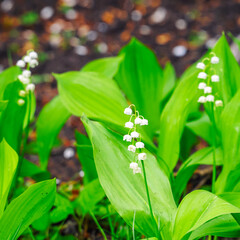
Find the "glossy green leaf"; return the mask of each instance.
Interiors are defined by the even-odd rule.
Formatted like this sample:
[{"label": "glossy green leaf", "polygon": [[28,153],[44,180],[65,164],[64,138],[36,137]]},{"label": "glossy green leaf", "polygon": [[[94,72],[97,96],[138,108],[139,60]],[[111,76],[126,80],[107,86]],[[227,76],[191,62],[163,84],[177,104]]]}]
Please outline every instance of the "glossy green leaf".
[{"label": "glossy green leaf", "polygon": [[17,167],[18,161],[18,156],[16,152],[9,146],[7,142],[3,139],[0,144],[0,194],[0,217],[2,216],[6,203],[8,195],[9,190]]},{"label": "glossy green leaf", "polygon": [[105,197],[105,193],[101,185],[100,184],[99,179],[95,179],[84,187],[84,188],[80,193],[79,197],[75,200],[74,204],[78,214],[83,216],[85,215],[91,211],[93,211],[97,204],[99,202]]},{"label": "glossy green leaf", "polygon": [[40,160],[41,167],[42,169],[46,169],[47,168],[49,156],[52,148],[54,144],[55,140],[61,129],[71,114],[69,112],[65,107],[62,102],[61,97],[57,96],[44,107],[39,115],[37,122],[37,141]]},{"label": "glossy green leaf", "polygon": [[82,168],[84,172],[84,185],[90,182],[98,177],[94,161],[93,155],[93,151],[91,143],[89,139],[84,135],[76,131],[75,133],[77,144],[77,151],[79,159],[81,163]]},{"label": "glossy green leaf", "polygon": [[[82,118],[93,146],[94,159],[100,182],[107,196],[114,207],[127,223],[132,226],[134,214],[135,216],[135,229],[139,231],[147,236],[152,237],[156,236],[154,232],[154,228],[150,217],[143,175],[134,175],[129,167],[130,162],[132,162],[134,158],[133,154],[127,150],[127,144],[122,141],[122,136],[105,128],[101,124]],[[149,152],[147,152],[148,158],[145,162],[146,171],[151,199],[154,213],[157,220],[160,221],[160,227],[162,226],[163,235],[171,239],[171,229],[170,225],[176,210],[176,206],[173,197],[170,184],[168,178],[161,168],[153,155]]]},{"label": "glossy green leaf", "polygon": [[159,124],[160,114],[162,110],[161,101],[168,95],[172,88],[175,83],[175,75],[174,70],[170,64],[166,67],[165,73],[161,68],[155,55],[152,51],[140,42],[137,39],[133,38],[130,43],[121,50],[120,56],[124,56],[124,60],[121,63],[117,74],[116,79],[121,88],[124,92],[131,103],[135,104],[137,108],[145,118],[149,119],[149,135],[151,139],[155,133],[159,128]]},{"label": "glossy green leaf", "polygon": [[222,215],[234,213],[240,213],[240,209],[215,195],[209,192],[202,190],[198,190],[192,192],[185,197],[178,208],[175,220],[174,229],[173,240],[188,239],[188,237],[183,237],[188,235],[193,231],[200,227],[207,222],[213,219]]},{"label": "glossy green leaf", "polygon": [[57,223],[66,219],[69,215],[73,215],[74,213],[73,205],[72,204],[69,199],[59,194],[56,194],[56,198],[55,200],[54,207],[55,207],[50,213],[51,222],[53,223]]},{"label": "glossy green leaf", "polygon": [[108,57],[100,59],[95,60],[90,62],[84,66],[81,70],[81,71],[88,72],[94,72],[101,73],[107,77],[112,78],[113,78],[116,73],[117,73],[119,66],[119,65],[123,59],[122,55],[117,57]]},{"label": "glossy green leaf", "polygon": [[55,197],[56,187],[55,179],[45,181],[35,184],[30,187],[22,194],[11,202],[4,213],[0,220],[0,240],[6,240],[10,239],[12,240],[17,239],[32,222],[39,218],[43,215],[50,210],[54,202]]},{"label": "glossy green leaf", "polygon": [[[232,100],[226,105],[222,113],[221,118],[220,126],[222,142],[223,152],[223,169],[217,181],[216,190],[219,194],[225,191],[232,191],[236,184],[240,179],[238,174],[234,176],[234,169],[239,171],[240,159],[240,114],[240,89]],[[232,173],[230,177],[231,171]]]},{"label": "glossy green leaf", "polygon": [[[186,187],[187,184],[194,172],[200,164],[201,165],[212,165],[213,163],[213,156],[212,147],[208,147],[199,150],[191,155],[187,160],[183,163],[178,171],[177,176],[175,180],[173,185],[173,189],[174,195],[176,202],[178,202],[180,198],[182,193]],[[221,148],[217,148],[216,151],[216,165],[222,165],[222,152]]]},{"label": "glossy green leaf", "polygon": [[3,98],[8,101],[8,104],[5,110],[2,112],[0,121],[0,125],[5,127],[0,127],[0,139],[5,138],[9,145],[17,152],[19,152],[22,139],[22,136],[24,120],[26,112],[26,104],[19,106],[17,102],[19,98],[19,91],[24,89],[23,88],[23,84],[18,81],[16,81],[11,83],[6,87]]},{"label": "glossy green leaf", "polygon": [[0,100],[2,100],[3,99],[5,90],[9,84],[17,80],[18,75],[22,72],[21,71],[19,67],[14,66],[7,69],[0,73]]},{"label": "glossy green leaf", "polygon": [[127,103],[117,85],[112,79],[108,78],[101,74],[92,72],[69,72],[62,74],[54,74],[58,82],[58,87],[61,99],[63,103],[66,107],[73,115],[80,116],[84,113],[90,118],[99,120],[117,125],[124,126],[124,124],[127,120],[127,117],[122,114],[125,107],[127,107]]},{"label": "glossy green leaf", "polygon": [[46,180],[50,178],[50,173],[47,171],[43,170],[39,167],[33,163],[27,160],[28,159],[23,159],[22,162],[20,172],[20,176],[23,177],[30,177],[37,181],[39,181]]}]

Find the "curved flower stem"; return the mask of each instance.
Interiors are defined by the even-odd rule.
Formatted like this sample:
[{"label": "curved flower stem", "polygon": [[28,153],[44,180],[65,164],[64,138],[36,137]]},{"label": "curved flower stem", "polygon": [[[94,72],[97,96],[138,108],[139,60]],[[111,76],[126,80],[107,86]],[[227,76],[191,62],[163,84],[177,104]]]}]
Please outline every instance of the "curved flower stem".
[{"label": "curved flower stem", "polygon": [[157,223],[154,217],[151,203],[149,192],[147,181],[146,173],[145,169],[144,162],[145,161],[141,160],[142,166],[143,171],[144,179],[146,190],[148,201],[148,203],[149,207],[152,220],[153,224],[154,224],[155,230],[156,231],[158,240],[161,240],[162,239],[159,231]]},{"label": "curved flower stem", "polygon": [[98,221],[96,217],[95,216],[91,210],[90,213],[90,214],[96,224],[100,231],[103,236],[104,240],[107,240],[106,234],[105,233]]}]

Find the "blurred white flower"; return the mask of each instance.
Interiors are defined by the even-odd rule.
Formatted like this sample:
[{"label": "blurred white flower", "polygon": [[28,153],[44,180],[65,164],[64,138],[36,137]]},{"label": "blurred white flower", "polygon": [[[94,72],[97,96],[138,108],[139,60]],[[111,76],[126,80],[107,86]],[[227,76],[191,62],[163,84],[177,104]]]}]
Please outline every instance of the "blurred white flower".
[{"label": "blurred white flower", "polygon": [[200,82],[198,86],[198,89],[203,89],[207,86],[206,83],[202,82]]},{"label": "blurred white flower", "polygon": [[214,64],[218,64],[219,62],[219,58],[215,56],[211,58],[211,63]]},{"label": "blurred white flower", "polygon": [[204,88],[204,91],[205,95],[207,93],[212,93],[212,87],[208,86]]},{"label": "blurred white flower", "polygon": [[201,79],[206,79],[207,78],[207,74],[205,72],[201,72],[198,74],[198,78]]},{"label": "blurred white flower", "polygon": [[25,101],[22,99],[18,99],[17,103],[20,107],[21,106],[25,104]]},{"label": "blurred white flower", "polygon": [[20,90],[19,92],[19,96],[24,97],[26,96],[26,92],[24,90]]},{"label": "blurred white flower", "polygon": [[204,70],[205,68],[205,64],[201,62],[197,63],[197,64],[196,68]]},{"label": "blurred white flower", "polygon": [[212,95],[207,95],[206,97],[206,101],[209,102],[214,102],[214,96]]},{"label": "blurred white flower", "polygon": [[28,91],[32,91],[32,93],[35,89],[35,85],[32,83],[31,83],[27,85],[26,88],[27,93]]},{"label": "blurred white flower", "polygon": [[131,128],[129,129],[133,128],[134,124],[131,122],[126,122],[125,125],[126,128]]},{"label": "blurred white flower", "polygon": [[129,107],[127,108],[125,108],[124,113],[124,114],[128,115],[132,115],[132,111],[133,112],[131,108]]},{"label": "blurred white flower", "polygon": [[147,157],[146,153],[139,153],[138,156],[138,160],[146,160],[147,158]]},{"label": "blurred white flower", "polygon": [[136,151],[136,147],[133,145],[129,145],[128,147],[128,151],[135,152]]},{"label": "blurred white flower", "polygon": [[138,167],[138,163],[134,162],[131,162],[130,164],[130,168],[133,169],[137,169]]},{"label": "blurred white flower", "polygon": [[27,78],[29,78],[31,76],[31,72],[28,70],[24,70],[22,73],[23,76]]},{"label": "blurred white flower", "polygon": [[137,117],[134,122],[136,123],[134,124],[141,124],[142,123],[142,119],[138,117]]},{"label": "blurred white flower", "polygon": [[136,148],[144,148],[144,143],[142,142],[137,142],[136,144]]},{"label": "blurred white flower", "polygon": [[23,68],[24,68],[26,64],[25,63],[23,60],[18,60],[16,64],[18,67]]},{"label": "blurred white flower", "polygon": [[139,138],[139,133],[135,131],[134,130],[131,134],[131,137],[134,138]]},{"label": "blurred white flower", "polygon": [[219,82],[219,76],[217,75],[212,75],[211,77],[211,81],[214,82]]},{"label": "blurred white flower", "polygon": [[27,55],[29,55],[31,59],[37,59],[38,58],[38,54],[34,51],[32,51]]},{"label": "blurred white flower", "polygon": [[124,141],[131,142],[132,138],[131,136],[127,134],[128,135],[124,135],[123,140]]},{"label": "blurred white flower", "polygon": [[216,100],[215,103],[216,107],[222,107],[223,105],[223,101],[221,100]]},{"label": "blurred white flower", "polygon": [[204,96],[200,96],[198,100],[199,103],[205,103],[206,101],[206,97]]},{"label": "blurred white flower", "polygon": [[141,121],[140,126],[147,125],[148,125],[148,120],[146,119],[142,119],[142,123]]}]

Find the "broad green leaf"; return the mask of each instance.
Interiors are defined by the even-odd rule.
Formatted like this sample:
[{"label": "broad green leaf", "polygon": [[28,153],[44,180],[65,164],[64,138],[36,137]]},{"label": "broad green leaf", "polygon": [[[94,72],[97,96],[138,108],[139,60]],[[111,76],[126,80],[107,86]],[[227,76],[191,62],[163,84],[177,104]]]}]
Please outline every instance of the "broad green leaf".
[{"label": "broad green leaf", "polygon": [[7,142],[3,139],[0,144],[0,194],[0,219],[2,215],[5,207],[8,195],[9,190],[18,164],[18,156],[16,152],[9,146]]},{"label": "broad green leaf", "polygon": [[119,66],[119,65],[123,59],[122,55],[117,57],[108,57],[100,59],[95,60],[90,62],[84,66],[81,70],[81,71],[88,72],[94,72],[101,73],[107,77],[112,78],[113,78],[116,73],[117,73]]},{"label": "broad green leaf", "polygon": [[[183,163],[178,171],[177,176],[174,182],[173,187],[174,196],[177,203],[179,201],[180,197],[192,175],[199,165],[212,165],[213,163],[213,151],[212,147],[208,147],[199,150],[191,155],[187,160]],[[221,148],[217,148],[216,151],[216,165],[222,165],[222,152]]]},{"label": "broad green leaf", "polygon": [[22,194],[11,202],[4,213],[0,220],[0,239],[3,240],[9,240],[9,239],[13,240],[18,238],[30,224],[43,215],[49,211],[52,206],[54,202],[55,197],[56,187],[55,179],[49,180],[34,184],[30,187]]},{"label": "broad green leaf", "polygon": [[84,185],[90,182],[98,177],[94,161],[93,155],[93,151],[91,143],[89,139],[84,135],[76,131],[75,133],[77,145],[77,151],[80,162],[84,172]]},{"label": "broad green leaf", "polygon": [[19,67],[14,66],[7,69],[0,73],[0,100],[2,100],[3,99],[5,90],[9,84],[17,80],[18,75],[22,72],[21,71]]},{"label": "broad green leaf", "polygon": [[30,177],[37,181],[39,181],[46,180],[50,178],[50,173],[47,171],[45,171],[38,167],[38,166],[31,162],[26,159],[23,159],[22,162],[20,172],[20,176],[23,177]]},{"label": "broad green leaf", "polygon": [[90,212],[91,211],[93,211],[97,204],[99,202],[105,197],[105,193],[103,189],[100,184],[99,179],[95,179],[84,187],[84,188],[80,193],[79,197],[75,200],[74,204],[78,214],[83,216]]},{"label": "broad green leaf", "polygon": [[192,132],[206,141],[210,144],[212,143],[212,138],[211,134],[212,130],[211,131],[212,126],[210,120],[208,116],[204,111],[201,115],[201,117],[192,121],[190,121],[186,123],[186,127],[192,131]]},{"label": "broad green leaf", "polygon": [[69,199],[59,194],[56,194],[56,198],[55,200],[54,207],[55,207],[50,213],[51,222],[53,223],[57,223],[66,219],[69,215],[73,215],[74,214],[74,210],[72,204]]},{"label": "broad green leaf", "polygon": [[8,102],[8,100],[0,100],[0,113],[6,109]]},{"label": "broad green leaf", "polygon": [[[147,200],[146,191],[142,174],[138,174],[134,175],[129,167],[130,162],[134,161],[134,154],[127,150],[127,144],[122,141],[122,136],[103,127],[100,123],[93,122],[83,117],[83,121],[93,146],[94,159],[100,182],[107,196],[114,207],[123,218],[129,225],[132,225],[134,214],[135,216],[135,229],[140,232],[150,237],[156,236],[150,215]],[[146,171],[148,182],[149,191],[155,217],[157,221],[160,221],[160,228],[162,227],[163,235],[167,239],[171,239],[171,229],[170,225],[176,210],[176,206],[173,197],[170,184],[168,178],[153,155],[147,151],[148,158],[145,162]]]},{"label": "broad green leaf", "polygon": [[90,118],[95,119],[116,125],[124,126],[124,124],[127,120],[127,117],[122,114],[125,107],[127,107],[127,103],[117,85],[113,80],[101,74],[92,72],[69,72],[62,74],[53,74],[56,78],[58,83],[58,87],[60,95],[62,101],[65,106],[73,115],[80,116],[84,113]]},{"label": "broad green leaf", "polygon": [[130,43],[121,50],[120,56],[124,56],[124,60],[121,63],[118,72],[115,77],[119,85],[126,95],[130,102],[136,105],[136,107],[145,118],[149,120],[149,135],[151,139],[155,133],[159,128],[159,124],[160,114],[162,110],[161,107],[161,101],[164,99],[171,89],[174,82],[174,71],[169,64],[165,73],[165,80],[164,77],[164,73],[158,62],[158,61],[154,53],[148,48],[140,42],[137,39],[133,38]]},{"label": "broad green leaf", "polygon": [[198,190],[192,192],[185,197],[182,201],[177,211],[176,218],[175,217],[173,240],[188,239],[188,237],[183,237],[188,235],[193,231],[202,226],[202,225],[215,218],[227,214],[236,213],[240,213],[240,209],[215,195],[209,192],[202,190]]},{"label": "broad green leaf", "polygon": [[234,177],[234,172],[230,175],[231,172],[238,169],[239,173],[240,159],[240,113],[240,89],[232,100],[226,105],[222,113],[221,117],[220,128],[222,141],[223,153],[223,169],[217,181],[216,188],[217,193],[221,193],[225,191],[232,191],[236,184],[236,182],[240,182],[236,178],[236,174]]},{"label": "broad green leaf", "polygon": [[41,167],[42,169],[46,169],[47,168],[49,156],[52,148],[54,144],[55,140],[61,129],[67,120],[70,116],[71,115],[62,102],[62,99],[58,96],[57,96],[46,105],[42,110],[39,115],[37,122],[37,140]]},{"label": "broad green leaf", "polygon": [[191,233],[189,233],[189,236],[185,239],[191,240],[198,239],[205,236],[211,235],[215,236],[219,236],[228,238],[233,237],[231,238],[239,237],[240,235],[240,227],[239,225],[231,214],[227,214],[215,218],[207,222],[195,230]]},{"label": "broad green leaf", "polygon": [[23,125],[26,112],[26,104],[19,106],[17,102],[19,98],[19,91],[24,89],[23,88],[23,84],[18,81],[17,81],[10,83],[6,88],[4,94],[4,100],[8,100],[8,104],[6,108],[2,113],[1,115],[0,124],[2,126],[0,129],[0,139],[5,138],[8,143],[16,152],[20,152],[20,146],[22,139],[22,137]]}]

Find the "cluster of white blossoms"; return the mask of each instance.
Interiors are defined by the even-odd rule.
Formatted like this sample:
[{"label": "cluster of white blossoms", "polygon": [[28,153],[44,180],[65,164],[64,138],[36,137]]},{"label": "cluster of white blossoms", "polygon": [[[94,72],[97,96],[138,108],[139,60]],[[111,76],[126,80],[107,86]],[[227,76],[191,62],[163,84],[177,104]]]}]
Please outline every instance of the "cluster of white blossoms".
[{"label": "cluster of white blossoms", "polygon": [[144,117],[140,116],[138,111],[136,111],[135,105],[132,104],[127,108],[124,110],[124,114],[129,115],[130,117],[129,121],[125,123],[125,127],[130,129],[129,130],[128,134],[124,135],[122,140],[128,142],[132,143],[128,146],[128,150],[134,153],[135,153],[136,159],[136,160],[130,163],[130,168],[133,170],[133,174],[140,173],[141,173],[141,169],[138,164],[138,162],[142,160],[146,160],[147,156],[147,154],[141,151],[144,149],[144,144],[145,143],[141,142],[141,137],[140,133],[137,132],[137,127],[140,126],[148,125],[148,120],[143,118]]},{"label": "cluster of white blossoms", "polygon": [[20,98],[17,103],[21,106],[25,104],[25,100],[22,98],[25,98],[27,94],[31,91],[32,93],[35,89],[35,85],[32,83],[31,82],[31,73],[30,68],[36,68],[34,67],[38,66],[38,55],[35,51],[31,50],[22,58],[22,59],[17,61],[16,66],[17,66],[23,69],[21,74],[18,77],[19,81],[22,82],[25,88],[25,90],[20,90],[19,93]]},{"label": "cluster of white blossoms", "polygon": [[[198,75],[198,79],[202,80],[201,81],[198,86],[198,89],[203,90],[203,95],[199,97],[198,102],[201,103],[211,102],[216,104],[215,105],[216,107],[220,107],[224,105],[223,104],[222,100],[218,100],[214,99],[216,98],[213,93],[213,84],[220,81],[220,80],[219,76],[215,74],[211,75],[208,75],[205,71],[208,67],[208,65],[206,65],[202,62],[199,62],[196,67],[197,68],[202,70]],[[212,56],[208,64],[214,65],[219,63],[219,58],[216,56]]]}]

